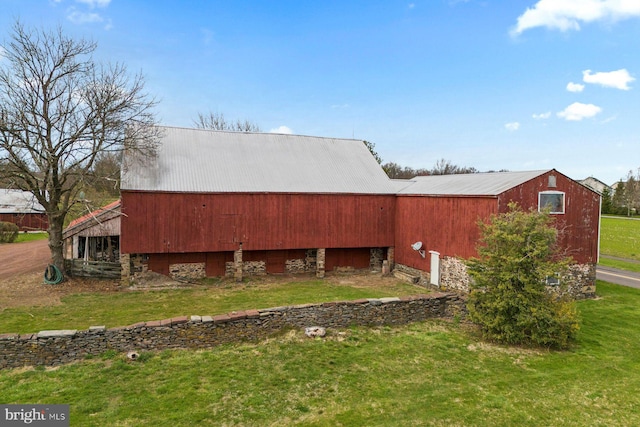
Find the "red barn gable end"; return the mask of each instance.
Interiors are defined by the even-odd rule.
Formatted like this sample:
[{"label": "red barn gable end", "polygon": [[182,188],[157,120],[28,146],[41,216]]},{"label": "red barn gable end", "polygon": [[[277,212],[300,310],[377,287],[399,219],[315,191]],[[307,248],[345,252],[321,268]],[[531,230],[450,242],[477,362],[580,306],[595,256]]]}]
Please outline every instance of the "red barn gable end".
[{"label": "red barn gable end", "polygon": [[411,247],[414,242],[421,241],[427,252],[434,251],[445,261],[439,265],[439,287],[455,288],[459,277],[452,272],[465,270],[456,260],[477,256],[476,247],[479,237],[478,221],[488,221],[491,215],[507,212],[510,202],[517,202],[524,210],[539,209],[550,201],[559,202],[552,214],[555,218],[555,225],[560,231],[560,244],[564,252],[576,261],[576,274],[588,278],[580,281],[589,286],[587,293],[592,293],[595,280],[595,265],[598,259],[600,204],[600,195],[553,169],[544,171],[488,173],[415,177],[406,187],[399,191],[396,206],[396,244],[395,251],[398,268],[407,270],[432,271],[431,256],[423,257]]},{"label": "red barn gable end", "polygon": [[[450,271],[465,271],[459,260],[473,256],[479,235],[477,223],[505,210],[509,202],[515,201],[525,209],[536,208],[542,203],[559,202],[556,223],[564,231],[561,244],[583,269],[586,285],[593,285],[598,252],[600,195],[555,170],[418,177],[411,180],[390,180],[361,140],[255,133],[226,132],[163,127],[157,157],[145,160],[127,152],[121,188],[122,212],[121,252],[126,255],[124,272],[148,269],[179,278],[233,275],[238,279],[247,274],[311,272],[323,277],[325,270],[379,269],[387,265],[425,282],[451,289],[458,278]],[[431,274],[431,251],[439,253],[437,274]],[[412,245],[421,241],[424,258]]]}]

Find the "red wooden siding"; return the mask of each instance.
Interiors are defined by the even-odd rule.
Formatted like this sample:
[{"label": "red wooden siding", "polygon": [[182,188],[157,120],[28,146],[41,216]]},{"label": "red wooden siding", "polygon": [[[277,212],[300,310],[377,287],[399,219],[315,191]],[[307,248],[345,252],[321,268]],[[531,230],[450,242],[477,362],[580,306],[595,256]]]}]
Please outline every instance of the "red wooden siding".
[{"label": "red wooden siding", "polygon": [[48,219],[46,214],[35,213],[23,214],[4,213],[0,215],[0,222],[10,222],[15,224],[19,227],[21,231],[48,230]]},{"label": "red wooden siding", "polygon": [[[418,196],[399,196],[397,200],[395,258],[396,262],[426,271],[430,271],[430,258],[429,251],[437,251],[443,256],[453,256],[465,258],[475,255],[475,249],[479,235],[477,223],[480,218],[487,218],[492,214],[497,212],[497,199],[489,197],[440,197]],[[418,252],[412,249],[410,245],[421,240],[427,256],[423,259]]]},{"label": "red wooden siding", "polygon": [[354,248],[350,249],[340,248],[335,249],[327,249],[325,255],[325,270],[330,271],[338,267],[352,267],[356,269],[365,269],[370,267],[370,248]]},{"label": "red wooden siding", "polygon": [[280,194],[215,194],[122,192],[122,224],[121,249],[123,253],[171,253],[220,252],[236,250],[241,242],[246,251],[321,248],[389,247],[394,243],[395,195]]},{"label": "red wooden siding", "polygon": [[[525,210],[538,209],[538,194],[543,191],[557,191],[565,193],[565,214],[552,214],[556,220],[555,225],[561,232],[559,242],[566,254],[572,257],[577,263],[596,263],[598,256],[598,245],[600,209],[600,196],[596,193],[556,171],[551,171],[533,180],[511,189],[500,195],[499,212],[507,212],[509,201],[517,201]],[[556,187],[549,187],[549,175],[554,175],[556,179]]]},{"label": "red wooden siding", "polygon": [[[495,197],[445,197],[423,196],[397,196],[395,258],[396,262],[426,271],[430,271],[430,250],[438,251],[442,256],[452,256],[467,258],[477,255],[476,248],[479,237],[478,220],[487,221],[494,214],[506,212],[511,201],[515,201],[526,210],[538,208],[538,194],[542,191],[557,191],[565,193],[565,214],[553,214],[556,219],[556,226],[561,232],[560,244],[566,254],[572,256],[577,263],[597,263],[599,226],[600,196],[596,193],[555,171],[551,171],[530,181],[515,187]],[[425,260],[409,246],[416,241],[422,241],[427,254]],[[549,175],[556,175],[556,187],[549,187]]]}]

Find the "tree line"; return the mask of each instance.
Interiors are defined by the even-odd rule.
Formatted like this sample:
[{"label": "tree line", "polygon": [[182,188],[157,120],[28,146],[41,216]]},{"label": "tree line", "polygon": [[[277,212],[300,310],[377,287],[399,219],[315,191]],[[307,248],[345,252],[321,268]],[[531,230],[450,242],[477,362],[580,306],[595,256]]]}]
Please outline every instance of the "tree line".
[{"label": "tree line", "polygon": [[601,212],[604,214],[623,215],[630,216],[637,215],[640,211],[640,167],[635,173],[632,170],[628,172],[626,179],[622,179],[613,186],[613,190],[610,190],[609,187],[605,187],[602,194],[602,208]]}]

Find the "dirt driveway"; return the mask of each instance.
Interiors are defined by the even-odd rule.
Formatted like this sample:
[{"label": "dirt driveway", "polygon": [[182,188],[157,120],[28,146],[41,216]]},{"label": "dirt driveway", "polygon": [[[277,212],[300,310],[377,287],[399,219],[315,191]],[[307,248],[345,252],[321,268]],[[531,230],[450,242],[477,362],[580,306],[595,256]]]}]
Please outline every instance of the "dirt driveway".
[{"label": "dirt driveway", "polygon": [[51,257],[47,239],[29,242],[6,244],[0,244],[0,280],[6,279],[27,273],[31,273],[39,271],[43,273],[46,267],[50,262]]},{"label": "dirt driveway", "polygon": [[50,263],[51,257],[47,239],[29,242],[6,244],[0,244],[0,311],[12,307],[37,306],[47,306],[60,304],[60,298],[65,295],[81,292],[116,292],[120,290],[119,281],[92,279],[68,279],[58,285],[44,285],[43,277],[46,266]]}]

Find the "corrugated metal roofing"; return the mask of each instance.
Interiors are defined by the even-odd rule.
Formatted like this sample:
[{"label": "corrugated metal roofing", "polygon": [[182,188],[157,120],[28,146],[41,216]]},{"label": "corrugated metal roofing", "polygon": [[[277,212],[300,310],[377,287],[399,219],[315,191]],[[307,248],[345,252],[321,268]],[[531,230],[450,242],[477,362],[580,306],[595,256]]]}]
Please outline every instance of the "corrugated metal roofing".
[{"label": "corrugated metal roofing", "polygon": [[105,215],[114,214],[117,216],[120,212],[120,208],[121,202],[119,199],[108,204],[82,216],[71,221],[68,226],[65,230],[65,233],[69,231],[75,227],[83,224],[88,221],[93,222],[99,225],[99,217]]},{"label": "corrugated metal roofing", "polygon": [[496,196],[511,188],[515,187],[548,172],[548,170],[512,172],[483,173],[448,175],[420,176],[412,178],[413,183],[399,191],[398,194],[435,195],[441,195]]},{"label": "corrugated metal roofing", "polygon": [[26,191],[11,189],[0,189],[0,213],[7,214],[15,213],[19,214],[44,213],[45,211],[41,204],[37,201],[32,193]]},{"label": "corrugated metal roofing", "polygon": [[327,138],[279,134],[230,132],[166,127],[161,127],[162,134],[157,158],[140,162],[130,155],[126,156],[121,186],[122,190],[185,192],[253,192],[394,194],[397,189],[371,154],[361,140]]}]

